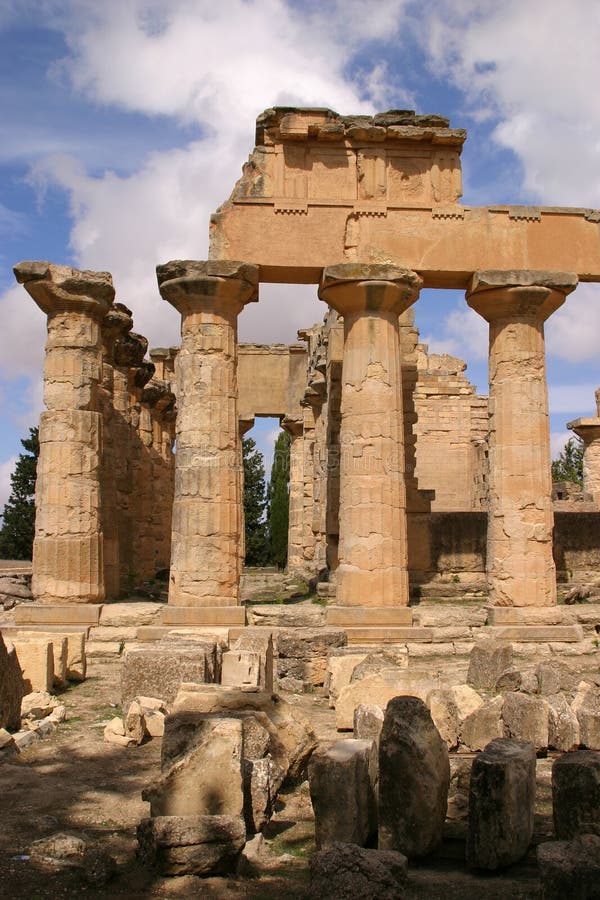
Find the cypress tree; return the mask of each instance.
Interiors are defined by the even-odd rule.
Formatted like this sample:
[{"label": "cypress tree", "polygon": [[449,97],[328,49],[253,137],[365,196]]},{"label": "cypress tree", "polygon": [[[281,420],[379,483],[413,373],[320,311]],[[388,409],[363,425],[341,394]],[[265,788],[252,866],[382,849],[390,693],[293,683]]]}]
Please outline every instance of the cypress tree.
[{"label": "cypress tree", "polygon": [[30,436],[20,441],[27,452],[19,454],[11,479],[11,494],[2,514],[2,528],[0,532],[0,558],[31,560],[32,554],[35,519],[35,492],[37,461],[39,453],[38,427],[30,428]]},{"label": "cypress tree", "polygon": [[275,445],[274,457],[268,491],[268,514],[267,518],[270,554],[270,561],[282,570],[287,562],[289,505],[290,435],[283,431],[278,435]]},{"label": "cypress tree", "polygon": [[584,447],[582,439],[578,437],[573,437],[568,440],[563,449],[559,454],[558,458],[552,462],[552,481],[568,481],[576,483],[581,487],[583,484],[583,453]]},{"label": "cypress tree", "polygon": [[245,543],[245,564],[249,566],[263,566],[267,564],[269,551],[267,536],[266,523],[264,515],[266,506],[265,487],[265,472],[263,458],[253,438],[243,438],[242,443],[244,475],[244,497]]}]

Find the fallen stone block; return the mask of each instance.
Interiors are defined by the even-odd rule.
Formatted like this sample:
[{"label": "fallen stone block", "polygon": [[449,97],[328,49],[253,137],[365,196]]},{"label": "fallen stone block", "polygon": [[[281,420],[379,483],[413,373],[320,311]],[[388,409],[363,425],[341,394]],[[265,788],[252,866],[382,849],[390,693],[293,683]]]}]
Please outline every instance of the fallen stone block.
[{"label": "fallen stone block", "polygon": [[556,695],[561,693],[574,691],[575,687],[575,677],[573,672],[568,665],[559,662],[549,661],[542,661],[537,665],[536,673],[539,693],[544,696],[551,695]]},{"label": "fallen stone block", "polygon": [[149,647],[135,647],[126,649],[123,657],[122,680],[122,705],[125,710],[134,698],[139,695],[159,697],[170,706],[173,702],[181,684],[185,682],[208,682],[214,673],[215,644],[197,643],[183,645],[172,642]]},{"label": "fallen stone block", "polygon": [[260,653],[250,650],[230,650],[223,653],[222,658],[221,685],[243,688],[248,686],[258,688],[260,687]]},{"label": "fallen stone block", "polygon": [[274,663],[274,652],[272,636],[271,632],[263,628],[247,627],[235,641],[231,649],[235,651],[246,651],[258,654],[258,680],[257,685],[262,691],[273,691]]},{"label": "fallen stone block", "polygon": [[387,850],[398,850],[410,859],[427,855],[441,842],[443,825],[446,817],[450,772],[447,746],[436,729],[425,703],[412,695],[392,698],[387,705],[379,748],[379,848]]},{"label": "fallen stone block", "polygon": [[508,739],[493,740],[474,760],[471,772],[469,799],[469,821],[467,843],[467,862],[472,868],[495,870],[515,863],[526,854],[533,834],[535,793],[536,787],[536,757],[534,744],[527,742]]},{"label": "fallen stone block", "polygon": [[509,692],[505,697],[502,709],[502,717],[507,737],[530,742],[539,750],[547,749],[549,736],[549,706],[546,700],[515,692]]},{"label": "fallen stone block", "polygon": [[127,602],[107,603],[103,605],[100,611],[99,622],[100,626],[119,627],[125,627],[160,624],[164,605],[159,603],[144,601],[140,602]]},{"label": "fallen stone block", "polygon": [[244,807],[243,776],[243,723],[237,718],[197,717],[194,721],[176,715],[166,717],[163,742],[160,777],[148,788],[142,792],[142,798],[150,802],[152,816],[243,815]]},{"label": "fallen stone block", "polygon": [[309,628],[283,629],[277,634],[275,651],[277,659],[275,664],[278,688],[282,690],[299,693],[311,690],[324,684],[327,672],[327,659],[330,649],[346,646],[347,638],[345,630],[325,628]]},{"label": "fallen stone block", "polygon": [[246,835],[244,821],[240,816],[222,815],[198,815],[194,816],[162,816],[144,819],[139,825],[137,831],[140,858],[144,864],[156,868],[164,875],[223,875],[235,870],[238,857],[245,843]]},{"label": "fallen stone block", "polygon": [[15,649],[12,643],[6,644],[0,632],[0,728],[5,728],[9,730],[16,730],[20,728],[21,716],[21,703],[25,690],[22,674]]},{"label": "fallen stone block", "polygon": [[408,667],[408,661],[409,655],[407,650],[403,647],[389,647],[373,652],[367,654],[354,668],[350,679],[351,683],[373,675],[379,674],[383,671],[392,668],[404,669]]},{"label": "fallen stone block", "polygon": [[493,690],[500,676],[512,665],[512,648],[510,643],[494,638],[485,638],[478,641],[473,648],[470,655],[467,683],[476,689]]},{"label": "fallen stone block", "polygon": [[523,680],[523,676],[520,670],[516,666],[511,665],[500,675],[495,685],[494,690],[497,694],[509,692],[515,692],[521,690]]},{"label": "fallen stone block", "polygon": [[559,841],[540,844],[536,850],[542,890],[541,895],[543,900],[600,900],[600,836],[589,834],[579,836],[571,841]]},{"label": "fallen stone block", "polygon": [[391,699],[398,696],[417,696],[425,702],[432,690],[440,687],[439,679],[435,679],[421,672],[409,669],[404,670],[397,668],[383,669],[379,674],[368,676],[359,681],[352,682],[341,690],[336,706],[336,726],[339,731],[352,730],[354,721],[354,711],[360,704],[373,704],[385,709]]},{"label": "fallen stone block", "polygon": [[328,656],[326,674],[324,684],[324,693],[329,699],[329,708],[334,708],[341,689],[349,684],[353,672],[357,665],[365,659],[366,652],[354,652],[346,648],[336,648]]},{"label": "fallen stone block", "polygon": [[68,679],[68,639],[66,634],[51,632],[28,632],[20,629],[17,640],[46,640],[52,643],[53,662],[54,672],[54,685],[60,687],[65,685]]},{"label": "fallen stone block", "polygon": [[20,753],[29,748],[42,738],[35,730],[28,730],[26,731],[21,731],[13,734],[13,739]]},{"label": "fallen stone block", "polygon": [[578,687],[576,695],[571,706],[578,719],[580,731],[580,743],[586,748],[600,751],[600,688],[596,685],[586,682],[581,682]]},{"label": "fallen stone block", "polygon": [[33,692],[23,697],[21,708],[21,717],[31,719],[41,719],[51,714],[54,709],[59,705],[58,699],[47,692]]},{"label": "fallen stone block", "polygon": [[501,716],[504,700],[502,696],[492,698],[471,713],[464,721],[460,730],[459,745],[470,751],[482,751],[492,740],[504,737],[504,727]]},{"label": "fallen stone block", "polygon": [[464,721],[474,712],[484,705],[484,701],[474,689],[467,684],[438,689],[431,692],[428,697],[428,703],[433,721],[440,734],[447,744],[449,749],[454,749],[458,746],[459,738]]},{"label": "fallen stone block", "polygon": [[53,689],[54,675],[53,650],[52,642],[46,639],[24,640],[16,637],[14,644],[18,661],[22,674],[25,693],[36,692],[49,692]]},{"label": "fallen stone block", "polygon": [[384,719],[384,712],[381,707],[371,704],[361,704],[354,710],[354,729],[353,727],[354,738],[360,740],[369,740],[375,742],[378,748]]},{"label": "fallen stone block", "polygon": [[570,706],[565,695],[561,694],[547,695],[545,699],[548,704],[548,746],[556,750],[567,752],[577,749],[580,743],[580,733],[579,722],[575,713]]},{"label": "fallen stone block", "polygon": [[352,898],[356,900],[399,900],[404,896],[407,877],[407,858],[399,852],[388,850],[363,849],[355,845],[336,842],[328,848],[313,855],[310,866],[310,888],[307,896],[308,900],[324,900],[328,898]]},{"label": "fallen stone block", "polygon": [[247,830],[249,834],[257,833],[268,823],[272,816],[277,795],[287,772],[269,755],[257,758],[245,758],[243,762],[244,797],[244,816]]},{"label": "fallen stone block", "polygon": [[552,783],[553,813],[555,833],[560,840],[569,840],[581,834],[592,833],[600,836],[600,752],[589,750],[582,750],[566,754],[555,760],[552,769]]},{"label": "fallen stone block", "polygon": [[50,837],[35,841],[29,848],[30,855],[41,867],[48,866],[53,872],[57,869],[78,869],[86,882],[93,886],[100,886],[106,884],[116,873],[117,868],[115,860],[102,850],[88,847],[85,841],[75,836],[64,833],[59,833]]},{"label": "fallen stone block", "polygon": [[337,841],[364,846],[377,829],[377,822],[375,788],[377,779],[377,746],[371,741],[347,739],[335,743],[327,748],[318,748],[311,758],[308,769],[311,800],[315,816],[315,835],[317,850],[330,846]]},{"label": "fallen stone block", "polygon": [[142,743],[147,734],[144,712],[138,701],[134,699],[129,706],[124,719],[124,724],[125,734],[131,738],[134,743],[138,745]]},{"label": "fallen stone block", "polygon": [[119,746],[127,747],[134,743],[133,738],[126,734],[123,720],[119,717],[114,717],[104,728],[103,736],[105,742],[115,744]]}]

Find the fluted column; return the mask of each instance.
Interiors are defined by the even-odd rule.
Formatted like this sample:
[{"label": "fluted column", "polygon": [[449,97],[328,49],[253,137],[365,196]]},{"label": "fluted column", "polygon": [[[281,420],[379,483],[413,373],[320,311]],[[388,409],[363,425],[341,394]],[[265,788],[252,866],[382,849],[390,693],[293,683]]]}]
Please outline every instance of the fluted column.
[{"label": "fluted column", "polygon": [[600,391],[596,391],[597,417],[579,418],[567,423],[567,427],[580,437],[583,442],[583,487],[584,499],[588,499],[594,502],[596,506],[600,506]]},{"label": "fluted column", "polygon": [[565,296],[577,285],[577,277],[569,273],[535,272],[531,271],[503,272],[476,272],[467,295],[467,303],[489,322],[489,407],[490,411],[487,564],[489,590],[492,603],[499,606],[549,606],[556,603],[556,585],[552,546],[553,519],[547,384],[545,361],[544,320],[564,303]]},{"label": "fluted column", "polygon": [[239,471],[240,485],[241,507],[241,521],[240,532],[239,553],[240,575],[245,562],[246,552],[245,525],[244,492],[245,476],[243,462],[243,453],[242,442],[245,434],[253,428],[255,421],[255,416],[239,419],[239,440],[240,444],[239,449],[240,454]]},{"label": "fluted column", "polygon": [[303,518],[304,496],[304,483],[303,462],[304,458],[303,437],[304,424],[303,420],[286,416],[281,421],[281,426],[290,436],[289,505],[287,571],[291,574],[303,574],[305,570],[305,565],[303,557]]},{"label": "fluted column", "polygon": [[239,468],[241,461],[237,406],[237,318],[246,303],[257,299],[258,267],[237,262],[219,261],[173,261],[156,268],[162,297],[176,307],[182,316],[182,345],[176,361],[177,399],[176,460],[169,603],[176,606],[222,607],[239,604],[239,552],[242,518]]},{"label": "fluted column", "polygon": [[407,606],[409,601],[406,525],[406,494],[404,476],[403,409],[398,316],[417,299],[422,281],[416,273],[388,265],[341,264],[324,269],[318,296],[344,317],[344,351],[342,375],[340,450],[340,514],[339,563],[337,571],[337,602],[343,606]]},{"label": "fluted column", "polygon": [[101,510],[100,463],[102,444],[102,419],[98,404],[98,391],[102,373],[102,351],[101,322],[113,302],[114,290],[109,273],[82,271],[43,262],[23,262],[14,267],[15,276],[47,316],[48,334],[44,375],[44,399],[47,409],[40,417],[40,452],[37,471],[36,496],[36,524],[34,545],[32,590],[36,600],[47,603],[90,603],[102,601],[105,596]]}]

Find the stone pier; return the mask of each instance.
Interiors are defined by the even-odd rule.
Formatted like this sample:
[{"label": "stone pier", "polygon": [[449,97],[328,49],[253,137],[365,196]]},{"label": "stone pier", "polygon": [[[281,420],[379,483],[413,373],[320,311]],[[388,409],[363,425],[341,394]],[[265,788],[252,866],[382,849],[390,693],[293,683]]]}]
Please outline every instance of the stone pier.
[{"label": "stone pier", "polygon": [[571,273],[528,271],[486,271],[475,273],[467,294],[468,305],[489,321],[489,382],[490,386],[489,487],[487,569],[491,602],[497,606],[550,606],[556,604],[556,580],[552,549],[553,523],[550,440],[543,322],[564,303],[565,296],[577,286],[577,277]]},{"label": "stone pier", "polygon": [[44,399],[47,409],[41,416],[39,430],[40,446],[36,492],[36,528],[33,555],[32,591],[36,600],[45,603],[97,603],[105,598],[103,543],[100,493],[102,422],[98,396],[102,375],[102,346],[101,323],[114,300],[114,291],[111,276],[104,272],[79,271],[69,267],[29,261],[14,266],[15,276],[47,316],[48,334],[44,375]]},{"label": "stone pier", "polygon": [[592,500],[596,505],[600,507],[600,390],[597,390],[595,395],[596,399],[596,416],[577,419],[567,423],[567,427],[582,439],[584,447],[583,452],[583,488],[584,498]]},{"label": "stone pier", "polygon": [[281,426],[290,436],[289,505],[288,545],[287,571],[291,574],[304,574],[305,567],[303,555],[303,502],[304,486],[303,463],[304,456],[303,439],[304,424],[302,419],[285,416],[281,421]]},{"label": "stone pier", "polygon": [[394,266],[347,263],[324,268],[318,296],[344,317],[344,350],[342,382],[340,445],[340,506],[339,563],[337,571],[337,603],[341,606],[379,607],[407,606],[409,601],[406,519],[406,494],[404,472],[403,407],[398,316],[417,300],[422,280],[415,273]]},{"label": "stone pier", "polygon": [[156,268],[161,295],[179,311],[182,317],[182,345],[175,364],[178,411],[176,431],[177,448],[173,513],[169,606],[218,608],[239,605],[240,542],[242,521],[239,465],[241,461],[237,403],[237,318],[246,303],[257,299],[258,271],[255,266],[229,261],[172,261]]}]

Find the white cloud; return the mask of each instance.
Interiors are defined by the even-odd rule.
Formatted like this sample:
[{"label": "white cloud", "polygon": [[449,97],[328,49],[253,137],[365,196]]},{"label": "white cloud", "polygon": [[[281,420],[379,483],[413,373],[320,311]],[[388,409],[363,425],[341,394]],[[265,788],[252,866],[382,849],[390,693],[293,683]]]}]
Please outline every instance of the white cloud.
[{"label": "white cloud", "polygon": [[488,359],[489,329],[488,323],[473,310],[463,304],[452,310],[442,321],[442,326],[438,335],[426,335],[422,337],[423,342],[428,344],[430,353],[446,353],[463,359],[480,361]]},{"label": "white cloud", "polygon": [[0,515],[10,495],[11,490],[10,477],[14,469],[17,460],[17,456],[12,456],[8,459],[0,463]]},{"label": "white cloud", "polygon": [[563,431],[561,432],[551,432],[550,438],[551,450],[551,457],[553,461],[558,458],[568,440],[573,437],[573,433],[568,431]]}]

